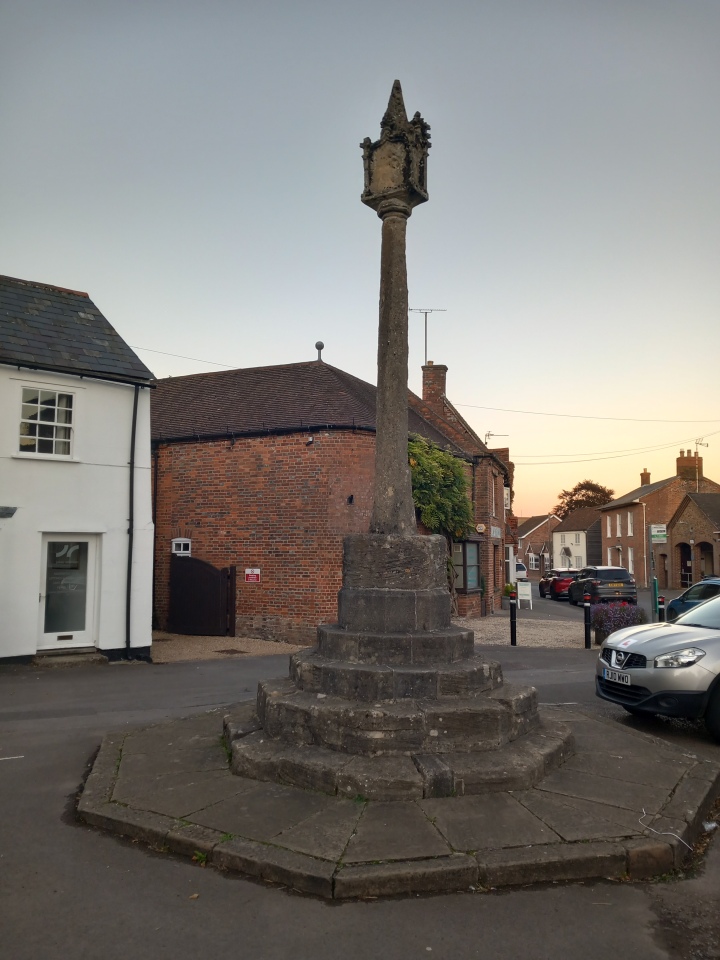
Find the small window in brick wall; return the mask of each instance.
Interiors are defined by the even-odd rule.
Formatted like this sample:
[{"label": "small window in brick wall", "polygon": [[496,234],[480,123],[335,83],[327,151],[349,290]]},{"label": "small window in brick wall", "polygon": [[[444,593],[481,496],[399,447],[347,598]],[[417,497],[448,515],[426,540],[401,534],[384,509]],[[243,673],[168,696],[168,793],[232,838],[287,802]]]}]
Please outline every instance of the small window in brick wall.
[{"label": "small window in brick wall", "polygon": [[460,593],[466,593],[480,590],[480,543],[476,541],[463,541],[454,543],[452,556],[455,578],[455,590]]},{"label": "small window in brick wall", "polygon": [[191,557],[191,540],[187,538],[174,538],[171,542],[171,551],[173,555]]}]

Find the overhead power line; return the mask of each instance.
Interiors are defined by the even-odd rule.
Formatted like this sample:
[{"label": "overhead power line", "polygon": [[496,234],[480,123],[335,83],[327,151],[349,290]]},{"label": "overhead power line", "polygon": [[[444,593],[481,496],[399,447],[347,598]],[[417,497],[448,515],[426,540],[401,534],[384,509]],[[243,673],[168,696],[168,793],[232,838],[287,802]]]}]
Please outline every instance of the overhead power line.
[{"label": "overhead power line", "polygon": [[[710,419],[664,419],[605,417],[598,416],[523,410],[462,403],[453,403],[457,407],[461,407],[535,416],[598,420],[613,422],[660,423],[720,423],[720,418]],[[133,349],[216,366],[234,370],[234,365],[212,361],[134,345],[129,345]],[[417,312],[425,312],[423,309]]]},{"label": "overhead power line", "polygon": [[[596,462],[601,460],[618,459],[671,448],[675,447],[679,444],[695,442],[694,438],[686,438],[653,447],[646,448],[630,452],[623,452],[614,454],[588,457],[583,459],[542,461],[533,463],[531,462],[525,462],[520,459],[520,455],[513,457],[513,461],[516,466],[567,465],[578,463]],[[705,434],[705,436],[713,436],[720,433],[720,430],[712,433]]]},{"label": "overhead power line", "polygon": [[689,419],[661,419],[608,417],[561,413],[557,413],[522,410],[461,403],[453,403],[457,407],[462,407],[536,416],[558,417],[623,422],[654,423],[720,423],[720,418],[707,420]]}]

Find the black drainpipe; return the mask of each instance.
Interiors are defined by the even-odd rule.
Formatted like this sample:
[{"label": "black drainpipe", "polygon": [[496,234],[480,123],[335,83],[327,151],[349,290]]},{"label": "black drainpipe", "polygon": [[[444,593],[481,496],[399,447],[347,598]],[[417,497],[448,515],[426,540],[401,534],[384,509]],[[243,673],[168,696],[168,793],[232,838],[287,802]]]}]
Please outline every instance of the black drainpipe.
[{"label": "black drainpipe", "polygon": [[131,602],[134,520],[134,488],[135,454],[139,385],[135,383],[134,388],[133,408],[131,434],[130,455],[128,538],[128,553],[126,583],[126,626],[125,633],[126,659],[130,661],[131,637]]}]

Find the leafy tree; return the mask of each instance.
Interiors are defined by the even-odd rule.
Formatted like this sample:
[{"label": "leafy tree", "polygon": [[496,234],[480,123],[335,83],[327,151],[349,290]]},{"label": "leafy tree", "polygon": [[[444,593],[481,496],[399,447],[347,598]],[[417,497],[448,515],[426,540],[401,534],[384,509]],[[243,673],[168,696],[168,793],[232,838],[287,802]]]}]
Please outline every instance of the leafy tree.
[{"label": "leafy tree", "polygon": [[444,535],[448,541],[465,536],[471,528],[473,516],[469,493],[469,486],[462,467],[462,462],[451,454],[430,443],[420,436],[413,435],[408,443],[408,457],[411,470],[413,498],[418,516],[426,528],[432,532]]},{"label": "leafy tree", "polygon": [[586,507],[597,507],[609,503],[613,498],[615,491],[590,480],[583,480],[575,485],[571,490],[562,490],[558,497],[559,502],[551,512],[562,519],[575,510]]}]

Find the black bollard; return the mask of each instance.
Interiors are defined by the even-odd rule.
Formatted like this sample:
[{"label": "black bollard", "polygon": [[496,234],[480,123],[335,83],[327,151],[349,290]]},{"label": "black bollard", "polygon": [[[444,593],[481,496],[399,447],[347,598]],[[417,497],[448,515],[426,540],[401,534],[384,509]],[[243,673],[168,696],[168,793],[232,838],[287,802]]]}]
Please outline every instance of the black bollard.
[{"label": "black bollard", "polygon": [[585,649],[591,649],[591,627],[590,604],[590,595],[585,594],[583,598],[584,616],[584,643]]},{"label": "black bollard", "polygon": [[514,591],[510,593],[510,627],[511,639],[510,641],[512,646],[517,646],[517,596]]},{"label": "black bollard", "polygon": [[658,622],[666,622],[665,607],[665,596],[658,596]]}]

